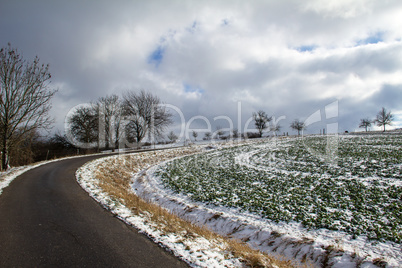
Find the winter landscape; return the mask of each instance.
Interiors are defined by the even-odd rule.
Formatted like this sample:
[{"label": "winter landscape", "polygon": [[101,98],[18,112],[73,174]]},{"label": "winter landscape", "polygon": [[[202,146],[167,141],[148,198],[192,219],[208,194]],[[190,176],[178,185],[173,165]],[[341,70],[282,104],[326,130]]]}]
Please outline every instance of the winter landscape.
[{"label": "winter landscape", "polygon": [[[330,162],[323,158],[327,145],[327,137],[315,136],[300,138],[273,138],[238,144],[217,145],[208,149],[203,145],[186,152],[176,149],[174,153],[160,152],[152,153],[152,164],[143,160],[150,156],[140,156],[144,165],[133,170],[132,189],[136,195],[155,203],[196,224],[203,225],[220,234],[241,240],[262,251],[318,266],[345,267],[369,267],[373,265],[395,267],[402,265],[400,254],[401,248],[401,156],[399,152],[402,146],[401,134],[346,135],[339,137],[337,158]],[[122,213],[110,199],[93,188],[93,172],[90,167],[84,175],[79,175],[82,184],[88,180],[86,189],[107,206],[111,205],[117,215]],[[208,266],[213,258],[202,256],[194,263],[194,256],[188,256],[192,249],[188,246],[188,250],[180,250],[175,253],[193,265]],[[171,248],[172,241],[183,240],[156,235],[157,241]],[[128,209],[120,216],[130,223],[131,215]],[[138,161],[138,157],[133,158],[124,161]],[[112,163],[108,159],[97,162]],[[99,164],[90,166],[96,170]],[[144,232],[150,231],[140,225]]]},{"label": "winter landscape", "polygon": [[84,266],[227,267],[402,267],[402,2],[398,0],[323,0],[183,1],[34,1],[0,1],[0,198],[0,267]]}]

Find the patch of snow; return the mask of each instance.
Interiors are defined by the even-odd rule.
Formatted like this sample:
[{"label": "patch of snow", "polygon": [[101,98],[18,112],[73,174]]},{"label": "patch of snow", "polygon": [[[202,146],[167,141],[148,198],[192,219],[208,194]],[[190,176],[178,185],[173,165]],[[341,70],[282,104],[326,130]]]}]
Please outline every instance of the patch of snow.
[{"label": "patch of snow", "polygon": [[232,257],[228,258],[228,252],[222,249],[217,249],[215,244],[201,237],[189,238],[182,234],[163,233],[154,226],[150,217],[146,212],[136,215],[122,204],[114,201],[99,187],[99,182],[93,175],[99,164],[108,159],[120,156],[113,156],[106,158],[98,159],[90,162],[78,169],[76,173],[77,180],[83,189],[87,191],[91,197],[113,213],[120,219],[126,223],[134,227],[157,243],[169,250],[175,255],[186,262],[193,267],[243,267],[241,261],[237,258]]},{"label": "patch of snow", "polygon": [[[159,166],[154,166],[134,174],[132,188],[134,193],[146,200],[156,203],[183,218],[195,223],[205,225],[220,234],[246,241],[253,247],[266,252],[286,256],[300,261],[307,260],[320,266],[324,263],[333,267],[374,267],[373,260],[377,258],[386,261],[389,267],[402,267],[402,248],[400,244],[389,242],[380,242],[372,243],[364,236],[359,236],[355,238],[344,232],[324,229],[310,230],[303,227],[300,223],[294,222],[287,223],[283,222],[277,223],[251,213],[242,212],[238,209],[218,206],[192,201],[189,196],[175,193],[171,190],[164,187],[160,179],[153,174]],[[97,181],[91,181],[91,172],[84,174],[77,173],[80,183],[92,196],[107,207],[111,207],[112,212],[117,214],[123,220],[131,224],[149,236],[157,242],[171,249],[174,253],[193,265],[207,266],[224,265],[221,261],[216,262],[201,254],[208,251],[207,249],[196,251],[183,249],[183,243],[176,244],[182,239],[175,236],[164,236],[154,229],[149,221],[145,220],[147,215],[134,216],[109,200],[107,196],[103,195],[97,187]],[[237,164],[256,169],[260,168],[280,171],[285,173],[290,171],[280,169],[278,166],[268,165],[263,167],[253,164],[260,159],[251,159],[252,156],[263,150],[268,150],[267,145],[262,144],[256,151],[238,154],[234,160]],[[388,183],[400,186],[401,180],[387,178]],[[222,260],[222,252],[205,254]],[[196,241],[195,245],[199,245],[204,248],[208,248],[207,242]],[[358,178],[366,183],[380,178]],[[193,244],[187,242],[186,247],[193,248]],[[217,149],[231,145],[216,146]],[[94,164],[89,170],[97,168]],[[88,167],[83,166],[83,170]],[[233,266],[232,262],[229,266]]]},{"label": "patch of snow", "polygon": [[2,193],[3,189],[7,187],[14,179],[22,174],[27,171],[35,167],[36,166],[21,166],[23,167],[19,167],[11,168],[6,171],[0,173],[0,196]]},{"label": "patch of snow", "polygon": [[171,190],[164,187],[159,178],[152,174],[159,168],[155,166],[134,175],[132,187],[135,193],[146,200],[156,203],[177,215],[192,222],[205,225],[215,232],[247,242],[255,248],[268,253],[277,253],[301,261],[307,258],[315,264],[320,266],[326,257],[333,267],[355,267],[357,262],[362,263],[366,267],[375,267],[371,261],[376,258],[384,258],[388,263],[390,267],[402,267],[401,245],[391,242],[379,242],[373,246],[363,235],[355,239],[343,232],[324,229],[308,230],[299,223],[295,222],[285,223],[276,223],[252,213],[240,212],[239,209],[216,206],[190,200],[187,196],[175,193]]}]

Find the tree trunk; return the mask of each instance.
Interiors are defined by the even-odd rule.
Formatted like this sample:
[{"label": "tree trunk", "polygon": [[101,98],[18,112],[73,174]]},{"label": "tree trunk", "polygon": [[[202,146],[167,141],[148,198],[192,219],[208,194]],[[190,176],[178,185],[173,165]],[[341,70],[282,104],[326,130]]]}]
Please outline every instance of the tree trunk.
[{"label": "tree trunk", "polygon": [[3,138],[3,142],[2,155],[1,160],[1,169],[3,170],[7,170],[8,166],[7,159],[7,139],[5,135]]},{"label": "tree trunk", "polygon": [[114,149],[118,149],[119,147],[119,137],[120,133],[119,135],[119,129],[117,129],[116,132],[116,136],[114,144]]}]

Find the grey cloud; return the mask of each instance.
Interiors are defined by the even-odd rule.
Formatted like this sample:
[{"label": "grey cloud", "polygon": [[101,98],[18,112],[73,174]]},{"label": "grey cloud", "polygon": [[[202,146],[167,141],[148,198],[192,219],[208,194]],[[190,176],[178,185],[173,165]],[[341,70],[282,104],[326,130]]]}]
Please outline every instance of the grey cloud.
[{"label": "grey cloud", "polygon": [[[178,106],[190,118],[196,115],[203,115],[211,119],[219,115],[226,115],[237,120],[237,100],[242,102],[242,121],[247,120],[253,111],[261,109],[277,116],[286,115],[289,122],[283,120],[284,132],[293,118],[305,118],[312,112],[323,107],[335,99],[340,99],[340,125],[350,130],[361,116],[376,113],[377,107],[388,106],[392,109],[400,110],[400,76],[402,52],[401,40],[395,40],[395,36],[401,36],[401,30],[389,21],[387,17],[402,18],[400,1],[376,1],[360,11],[354,3],[351,10],[355,13],[342,16],[342,12],[350,3],[331,11],[313,1],[304,2],[296,1],[234,1],[229,5],[223,1],[192,2],[174,1],[103,1],[23,1],[17,0],[0,2],[0,35],[4,46],[8,42],[19,48],[28,60],[38,55],[44,63],[50,63],[53,85],[61,88],[54,100],[54,113],[57,118],[57,128],[61,128],[65,115],[71,107],[81,102],[93,101],[101,96],[114,93],[120,94],[127,90],[149,89],[160,96],[162,100]],[[373,76],[379,77],[373,95],[363,99],[354,99],[334,91],[332,87],[349,90],[347,80],[350,73],[358,75],[364,87]],[[384,43],[355,47],[358,42],[377,32],[383,32]],[[184,83],[204,90],[199,96],[191,98],[184,88]],[[148,59],[159,46],[163,47],[163,57],[158,65]],[[314,45],[315,50],[302,54],[293,48]],[[319,80],[314,78],[319,73],[323,73],[326,78]],[[231,62],[238,63],[243,67],[234,68]],[[392,76],[393,81],[386,81]]]},{"label": "grey cloud", "polygon": [[383,85],[382,89],[377,92],[371,96],[369,100],[366,101],[370,104],[374,104],[374,102],[378,110],[382,107],[385,107],[389,109],[401,109],[402,99],[402,84],[394,85],[387,84]]},{"label": "grey cloud", "polygon": [[350,49],[346,53],[322,56],[318,55],[314,58],[314,54],[310,57],[313,59],[305,64],[299,66],[299,71],[306,73],[317,72],[346,73],[354,72],[359,74],[364,77],[369,76],[374,71],[379,71],[385,73],[394,72],[398,70],[402,67],[402,63],[400,59],[402,56],[402,44],[397,43],[387,46],[379,46],[377,49],[376,45],[368,45]]}]

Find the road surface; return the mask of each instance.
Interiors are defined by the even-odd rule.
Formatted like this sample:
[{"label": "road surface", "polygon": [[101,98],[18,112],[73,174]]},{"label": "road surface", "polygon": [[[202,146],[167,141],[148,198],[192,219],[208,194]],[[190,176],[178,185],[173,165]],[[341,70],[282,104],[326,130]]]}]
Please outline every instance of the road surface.
[{"label": "road surface", "polygon": [[94,201],[77,183],[75,177],[75,170],[86,162],[96,158],[96,156],[68,159],[43,165],[27,172],[15,179],[9,186],[5,188],[0,196],[0,267],[187,267],[184,263],[180,261],[131,227],[120,221]]}]

